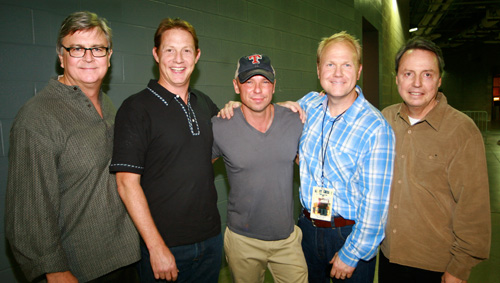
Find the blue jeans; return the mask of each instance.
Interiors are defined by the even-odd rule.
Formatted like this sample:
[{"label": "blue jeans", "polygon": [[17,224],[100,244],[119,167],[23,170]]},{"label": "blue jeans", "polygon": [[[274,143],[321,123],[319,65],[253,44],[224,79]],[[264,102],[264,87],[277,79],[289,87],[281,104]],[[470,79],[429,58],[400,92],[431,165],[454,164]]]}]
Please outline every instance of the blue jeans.
[{"label": "blue jeans", "polygon": [[379,256],[378,283],[390,283],[395,282],[416,283],[422,282],[431,283],[440,283],[443,272],[437,272],[408,266],[400,265],[395,263],[391,263],[387,257],[380,251]]},{"label": "blue jeans", "polygon": [[298,221],[298,225],[302,230],[303,235],[302,246],[308,267],[308,277],[310,283],[330,282],[330,279],[334,282],[352,283],[373,282],[376,263],[375,257],[369,261],[360,260],[351,278],[345,280],[330,278],[331,264],[329,263],[336,253],[341,249],[344,244],[346,239],[352,230],[352,225],[339,228],[317,228],[313,226],[311,221],[301,214]]},{"label": "blue jeans", "polygon": [[[221,266],[222,254],[222,237],[220,233],[216,236],[194,244],[172,247],[169,248],[175,258],[176,264],[179,271],[178,276],[177,283],[186,282],[210,282],[217,283]],[[166,280],[155,280],[151,265],[149,251],[141,240],[141,259],[138,263],[138,271],[141,282],[166,282]]]}]

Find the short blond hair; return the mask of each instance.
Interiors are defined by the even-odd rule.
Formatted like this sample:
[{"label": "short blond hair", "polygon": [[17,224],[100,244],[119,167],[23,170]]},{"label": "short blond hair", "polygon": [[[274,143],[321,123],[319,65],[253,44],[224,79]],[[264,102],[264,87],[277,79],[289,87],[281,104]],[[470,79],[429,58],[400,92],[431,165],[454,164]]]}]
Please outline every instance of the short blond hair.
[{"label": "short blond hair", "polygon": [[341,31],[341,32],[333,34],[332,36],[323,38],[321,42],[319,44],[317,51],[317,64],[319,64],[320,60],[320,58],[324,49],[325,48],[330,44],[340,42],[345,42],[349,44],[355,49],[357,57],[357,60],[358,66],[361,65],[362,48],[358,40],[353,36],[349,34],[345,31]]}]

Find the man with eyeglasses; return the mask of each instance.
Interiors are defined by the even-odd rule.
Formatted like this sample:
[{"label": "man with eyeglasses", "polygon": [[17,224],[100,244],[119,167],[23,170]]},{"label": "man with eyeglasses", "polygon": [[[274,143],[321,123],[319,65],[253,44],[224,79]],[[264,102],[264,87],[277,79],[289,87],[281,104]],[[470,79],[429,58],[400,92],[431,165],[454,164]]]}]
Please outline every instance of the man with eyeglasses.
[{"label": "man with eyeglasses", "polygon": [[36,281],[45,279],[49,282],[134,282],[138,279],[133,263],[140,259],[138,234],[117,192],[115,177],[108,172],[112,151],[114,118],[116,111],[109,98],[101,91],[101,85],[109,66],[112,53],[111,32],[105,20],[90,12],[77,12],[68,16],[62,23],[57,42],[57,51],[64,73],[58,77],[51,79],[46,87],[21,108],[11,128],[8,182],[6,196],[6,235],[15,257],[28,280]]}]

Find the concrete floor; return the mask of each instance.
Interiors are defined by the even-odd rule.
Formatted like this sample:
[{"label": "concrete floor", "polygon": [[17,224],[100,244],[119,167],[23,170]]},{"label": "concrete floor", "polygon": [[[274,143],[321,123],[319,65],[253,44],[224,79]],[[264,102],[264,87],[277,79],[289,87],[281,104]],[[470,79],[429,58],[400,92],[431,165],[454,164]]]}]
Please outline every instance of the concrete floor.
[{"label": "concrete floor", "polygon": [[492,222],[492,239],[489,259],[477,265],[472,271],[469,283],[500,282],[500,145],[497,144],[500,140],[500,122],[498,121],[491,124],[490,129],[485,135],[485,144],[487,160],[490,189],[491,218]]},{"label": "concrete floor", "polygon": [[[492,224],[492,241],[491,245],[490,258],[473,268],[471,275],[468,281],[470,283],[495,283],[500,282],[500,145],[497,143],[500,142],[500,120],[489,125],[489,129],[484,135],[487,160],[490,189],[491,218]],[[219,283],[227,283],[232,282],[229,268],[226,266],[221,269]],[[268,271],[264,283],[274,282],[272,277]],[[376,275],[374,283],[378,282]]]}]

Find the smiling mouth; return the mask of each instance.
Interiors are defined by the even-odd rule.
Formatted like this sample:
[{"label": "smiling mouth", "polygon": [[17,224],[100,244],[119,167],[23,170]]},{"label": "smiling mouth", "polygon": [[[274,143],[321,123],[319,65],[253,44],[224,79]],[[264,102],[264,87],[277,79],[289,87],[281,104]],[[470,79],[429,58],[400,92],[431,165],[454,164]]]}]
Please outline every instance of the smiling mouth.
[{"label": "smiling mouth", "polygon": [[409,92],[409,94],[415,96],[419,96],[423,95],[423,93],[415,92]]},{"label": "smiling mouth", "polygon": [[170,68],[175,72],[182,72],[182,71],[186,69],[183,67],[176,68],[172,67]]}]

